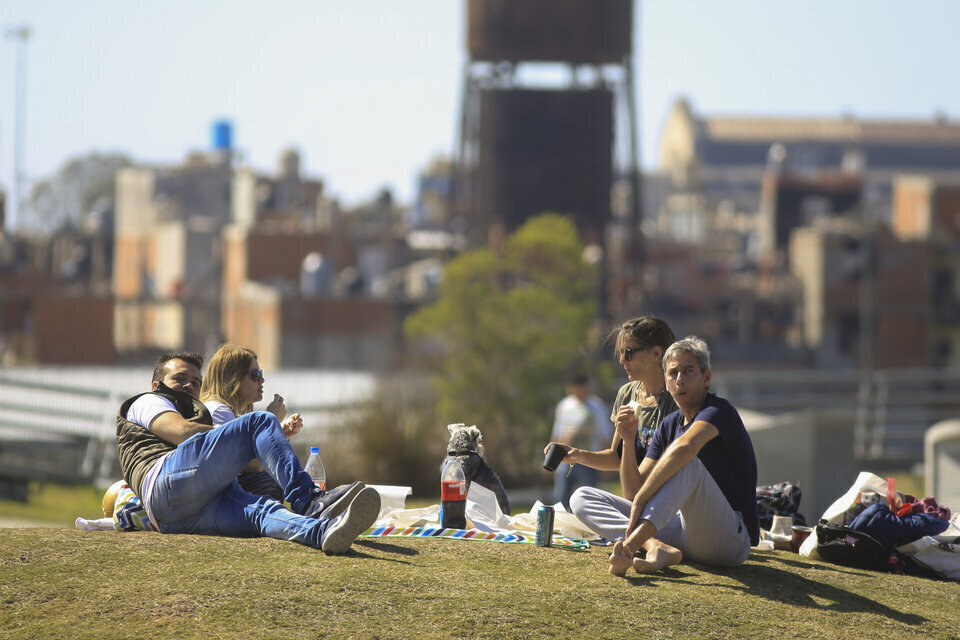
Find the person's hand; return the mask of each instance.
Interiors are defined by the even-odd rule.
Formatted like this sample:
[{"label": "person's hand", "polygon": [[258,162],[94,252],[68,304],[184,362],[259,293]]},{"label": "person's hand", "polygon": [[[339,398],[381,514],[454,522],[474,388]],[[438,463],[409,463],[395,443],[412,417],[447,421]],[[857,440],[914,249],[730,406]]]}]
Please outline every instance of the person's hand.
[{"label": "person's hand", "polygon": [[625,442],[635,442],[639,426],[639,422],[635,410],[632,406],[624,405],[619,408],[616,418],[615,426],[618,436]]},{"label": "person's hand", "polygon": [[551,445],[555,444],[565,449],[566,451],[565,455],[561,462],[566,462],[571,464],[575,464],[580,450],[573,447],[567,444],[553,441],[550,441],[544,448],[543,452],[545,456]]},{"label": "person's hand", "polygon": [[281,423],[284,434],[288,439],[299,433],[303,426],[302,420],[299,413],[294,413]]},{"label": "person's hand", "polygon": [[545,456],[550,446],[555,444],[568,450],[568,452],[571,448],[570,446],[564,443],[553,441],[544,446],[543,452]]},{"label": "person's hand", "polygon": [[639,524],[647,501],[642,496],[642,490],[633,497],[631,509],[625,536],[629,536]]},{"label": "person's hand", "polygon": [[272,413],[282,422],[287,415],[287,409],[284,403],[284,398],[278,394],[274,394],[273,400],[267,405],[266,410],[271,413]]}]

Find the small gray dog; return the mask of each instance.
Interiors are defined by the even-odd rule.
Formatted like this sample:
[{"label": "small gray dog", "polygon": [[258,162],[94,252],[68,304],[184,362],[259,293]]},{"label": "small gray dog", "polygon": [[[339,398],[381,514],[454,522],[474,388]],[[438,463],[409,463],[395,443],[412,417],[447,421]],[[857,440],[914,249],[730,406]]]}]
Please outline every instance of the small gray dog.
[{"label": "small gray dog", "polygon": [[448,455],[456,457],[464,472],[467,482],[466,487],[467,491],[473,481],[495,493],[501,510],[506,515],[511,515],[508,496],[498,476],[485,460],[482,434],[476,426],[467,426],[461,423],[447,425],[450,437],[447,449]]}]

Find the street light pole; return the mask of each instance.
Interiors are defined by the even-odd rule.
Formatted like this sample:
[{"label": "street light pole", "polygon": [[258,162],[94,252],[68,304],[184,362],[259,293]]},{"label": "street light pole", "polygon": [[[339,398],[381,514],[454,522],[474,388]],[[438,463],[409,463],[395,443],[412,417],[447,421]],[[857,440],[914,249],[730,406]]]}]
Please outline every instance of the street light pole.
[{"label": "street light pole", "polygon": [[14,143],[14,191],[12,201],[11,213],[7,222],[7,228],[12,229],[20,214],[22,207],[23,191],[25,179],[24,170],[25,122],[26,112],[25,108],[26,96],[26,46],[31,34],[30,26],[25,25],[8,27],[5,32],[5,38],[16,41],[17,46],[16,61],[15,118]]}]

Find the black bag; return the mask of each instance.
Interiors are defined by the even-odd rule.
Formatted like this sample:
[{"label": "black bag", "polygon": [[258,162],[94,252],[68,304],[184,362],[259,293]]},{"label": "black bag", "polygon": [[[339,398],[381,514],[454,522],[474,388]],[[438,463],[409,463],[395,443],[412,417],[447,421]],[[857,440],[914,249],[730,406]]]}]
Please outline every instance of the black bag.
[{"label": "black bag", "polygon": [[816,528],[817,542],[817,551],[822,558],[828,562],[861,569],[880,570],[888,568],[891,550],[871,536],[863,532],[844,526],[832,524],[824,520],[820,520]]}]

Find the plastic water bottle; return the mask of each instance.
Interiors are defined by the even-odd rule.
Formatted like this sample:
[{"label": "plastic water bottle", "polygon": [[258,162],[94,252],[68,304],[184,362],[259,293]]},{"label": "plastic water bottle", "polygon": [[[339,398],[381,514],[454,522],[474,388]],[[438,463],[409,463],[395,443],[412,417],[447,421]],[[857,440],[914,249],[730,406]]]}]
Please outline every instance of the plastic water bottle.
[{"label": "plastic water bottle", "polygon": [[326,490],[326,478],[325,469],[319,455],[319,447],[310,447],[310,455],[304,469],[310,476],[318,487],[322,490]]},{"label": "plastic water bottle", "polygon": [[441,473],[441,526],[445,528],[466,529],[465,511],[466,497],[466,477],[458,460],[452,456],[447,458]]}]

